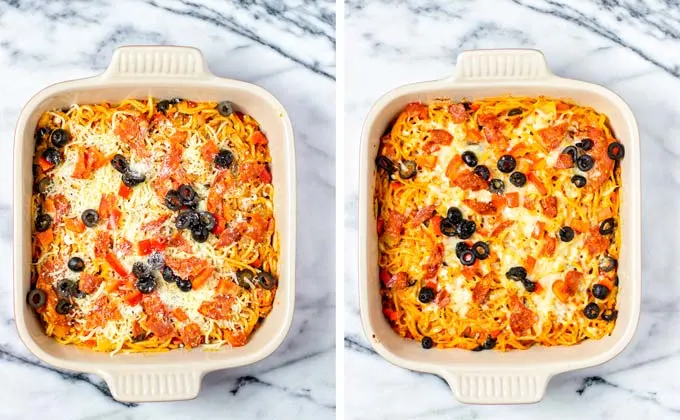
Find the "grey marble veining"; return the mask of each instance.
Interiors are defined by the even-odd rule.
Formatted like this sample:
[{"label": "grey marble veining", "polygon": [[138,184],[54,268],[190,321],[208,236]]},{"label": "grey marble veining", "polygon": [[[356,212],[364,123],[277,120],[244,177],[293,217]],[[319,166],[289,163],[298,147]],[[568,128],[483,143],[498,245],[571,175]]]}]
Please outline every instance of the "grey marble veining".
[{"label": "grey marble veining", "polygon": [[[159,0],[137,1],[92,0],[0,0],[0,183],[0,327],[0,419],[35,419],[49,413],[51,419],[140,419],[305,418],[332,419],[335,411],[334,286],[333,224],[327,221],[334,208],[335,34],[334,2],[330,0],[181,1]],[[151,404],[125,404],[114,401],[100,377],[61,371],[37,361],[20,342],[15,329],[11,297],[11,155],[14,125],[21,107],[34,93],[51,83],[98,74],[105,68],[115,47],[128,44],[160,44],[196,46],[202,50],[212,71],[218,75],[256,83],[273,93],[287,109],[295,129],[298,170],[298,216],[297,299],[293,325],[284,343],[272,356],[251,366],[211,373],[204,380],[200,396],[194,401]]]},{"label": "grey marble veining", "polygon": [[[676,1],[624,1],[486,0],[474,1],[376,0],[349,0],[345,9],[347,45],[346,106],[345,170],[348,175],[345,190],[346,267],[345,291],[345,385],[348,419],[469,419],[478,418],[509,419],[546,418],[577,419],[632,418],[680,418],[680,387],[675,377],[680,368],[680,249],[679,238],[680,190],[680,105],[677,98],[680,87],[680,36],[680,4]],[[465,49],[522,47],[543,49],[553,73],[600,84],[620,94],[633,110],[641,130],[643,201],[643,284],[642,311],[639,326],[633,341],[619,357],[603,365],[554,377],[543,402],[525,406],[465,406],[454,401],[447,383],[433,375],[411,372],[391,365],[373,352],[364,336],[358,314],[356,255],[357,179],[358,162],[355,158],[363,120],[372,104],[386,91],[407,83],[446,77],[452,74],[457,53]]]}]

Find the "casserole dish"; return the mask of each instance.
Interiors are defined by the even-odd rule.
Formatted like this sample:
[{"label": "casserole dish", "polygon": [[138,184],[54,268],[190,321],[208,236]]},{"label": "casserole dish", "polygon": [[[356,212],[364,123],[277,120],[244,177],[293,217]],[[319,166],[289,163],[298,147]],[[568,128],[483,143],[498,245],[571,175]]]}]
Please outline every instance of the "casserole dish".
[{"label": "casserole dish", "polygon": [[[13,193],[14,237],[14,294],[15,314],[19,335],[28,348],[40,359],[59,368],[98,374],[105,379],[114,398],[121,401],[156,401],[194,398],[199,393],[202,376],[209,371],[254,363],[272,353],[282,342],[290,326],[294,308],[295,208],[295,168],[293,130],[285,110],[273,96],[261,88],[244,82],[219,78],[210,73],[201,52],[193,48],[141,46],[120,48],[115,51],[110,65],[102,75],[53,85],[36,94],[23,109],[18,120],[14,143],[14,189]],[[280,282],[271,313],[244,347],[224,348],[218,351],[184,350],[156,353],[122,354],[114,356],[72,346],[64,346],[47,336],[25,298],[30,286],[31,242],[31,209],[33,135],[38,119],[44,111],[76,103],[118,102],[127,98],[144,98],[148,96],[165,98],[181,97],[197,101],[219,101],[229,97],[239,110],[255,117],[270,140],[271,168],[275,192],[274,212],[280,241]]]},{"label": "casserole dish", "polygon": [[[597,85],[557,77],[550,72],[541,53],[533,50],[480,50],[464,52],[458,58],[455,75],[447,79],[404,86],[386,94],[371,109],[363,128],[361,146],[359,233],[360,302],[363,327],[372,345],[378,353],[394,364],[414,370],[433,373],[442,376],[450,385],[456,398],[464,403],[526,403],[539,401],[544,395],[548,380],[557,373],[592,366],[609,360],[622,351],[632,338],[638,323],[641,292],[639,135],[636,122],[628,106],[615,94]],[[543,96],[568,99],[578,104],[592,107],[608,116],[614,135],[627,149],[627,160],[622,161],[621,250],[619,265],[620,286],[618,298],[619,318],[612,334],[600,340],[586,341],[575,346],[542,347],[535,346],[527,350],[506,352],[473,352],[457,349],[423,349],[418,341],[405,339],[394,333],[382,313],[378,267],[378,242],[373,207],[375,160],[382,134],[399,112],[410,102],[429,102],[437,98],[466,99],[472,100],[508,94],[518,96]]]}]

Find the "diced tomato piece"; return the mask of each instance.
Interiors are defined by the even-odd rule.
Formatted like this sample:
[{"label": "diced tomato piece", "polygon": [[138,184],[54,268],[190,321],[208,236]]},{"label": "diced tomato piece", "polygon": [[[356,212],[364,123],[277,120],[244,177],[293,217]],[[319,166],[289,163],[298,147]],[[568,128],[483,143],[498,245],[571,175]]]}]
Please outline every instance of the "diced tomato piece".
[{"label": "diced tomato piece", "polygon": [[226,336],[227,340],[232,347],[239,347],[244,346],[247,342],[247,336],[244,331],[226,331]]},{"label": "diced tomato piece", "polygon": [[129,187],[122,182],[121,183],[118,191],[118,195],[124,199],[129,199],[130,196],[132,192],[132,188]]},{"label": "diced tomato piece", "polygon": [[497,225],[494,229],[491,234],[491,236],[495,237],[499,235],[501,232],[509,227],[513,224],[514,224],[514,221],[510,220],[505,220]]},{"label": "diced tomato piece", "polygon": [[437,156],[431,155],[424,155],[422,156],[418,156],[414,157],[414,161],[415,161],[417,165],[423,168],[431,170],[435,168],[436,166],[437,160]]},{"label": "diced tomato piece", "polygon": [[53,168],[55,165],[51,163],[44,158],[45,157],[40,156],[37,160],[38,164],[43,171],[46,172]]},{"label": "diced tomato piece", "polygon": [[548,191],[543,183],[533,172],[529,172],[527,176],[529,181],[536,187],[540,194],[545,195],[547,195]]},{"label": "diced tomato piece", "polygon": [[571,221],[571,226],[576,232],[583,233],[587,232],[591,229],[587,222],[583,221],[579,219],[575,219]]},{"label": "diced tomato piece", "polygon": [[543,240],[545,241],[544,246],[541,253],[547,256],[552,257],[556,248],[556,246],[557,242],[555,238],[550,236],[548,236]]},{"label": "diced tomato piece", "polygon": [[166,249],[168,243],[164,239],[160,238],[156,239],[146,239],[138,242],[138,249],[139,255],[145,256],[150,254],[155,251],[160,252]]},{"label": "diced tomato piece", "polygon": [[430,227],[431,225],[436,236],[442,236],[443,234],[442,235],[440,224],[441,226],[442,217],[438,215],[434,215],[430,220]]},{"label": "diced tomato piece", "polygon": [[517,192],[511,192],[513,193],[508,193],[505,195],[507,207],[511,208],[515,208],[519,206],[519,193]]},{"label": "diced tomato piece", "polygon": [[609,248],[610,242],[609,238],[600,234],[595,228],[587,238],[585,242],[586,249],[591,255],[595,256],[603,253]]},{"label": "diced tomato piece", "polygon": [[48,245],[52,242],[54,237],[53,232],[51,228],[43,232],[36,232],[35,235],[36,238],[42,247],[46,247]]},{"label": "diced tomato piece", "polygon": [[141,302],[142,298],[142,293],[137,290],[134,290],[129,293],[125,295],[124,299],[127,304],[131,306],[135,306],[139,304]]},{"label": "diced tomato piece", "polygon": [[543,222],[539,221],[535,224],[534,230],[532,232],[532,237],[537,239],[541,237],[543,234],[545,230],[545,225]]},{"label": "diced tomato piece", "polygon": [[234,295],[238,292],[239,288],[231,279],[223,278],[219,280],[219,281],[215,289],[216,295]]},{"label": "diced tomato piece", "polygon": [[536,259],[532,256],[528,256],[525,261],[525,262],[524,266],[527,271],[528,274],[530,274],[533,270],[535,266],[536,262]]},{"label": "diced tomato piece", "polygon": [[105,259],[112,269],[122,277],[127,277],[129,274],[126,268],[122,264],[115,254],[111,252],[107,252]]},{"label": "diced tomato piece", "polygon": [[268,145],[268,141],[267,137],[260,131],[258,130],[253,132],[250,136],[248,140],[249,143],[256,145]]},{"label": "diced tomato piece", "polygon": [[378,236],[382,236],[382,235],[384,231],[384,220],[382,217],[378,217],[376,223],[376,228]]},{"label": "diced tomato piece", "polygon": [[65,224],[67,229],[75,233],[83,233],[86,229],[85,225],[84,225],[80,219],[76,218],[68,218],[66,219],[65,220]]},{"label": "diced tomato piece", "polygon": [[393,309],[386,307],[383,308],[383,313],[385,317],[389,320],[393,322],[397,321],[399,318],[398,312]]},{"label": "diced tomato piece", "polygon": [[172,312],[172,314],[178,321],[183,322],[189,319],[185,311],[181,308],[177,307]]},{"label": "diced tomato piece", "polygon": [[207,281],[214,272],[214,268],[210,266],[207,267],[196,276],[191,278],[192,284],[194,290],[200,289]]},{"label": "diced tomato piece", "polygon": [[386,270],[387,269],[381,268],[379,273],[379,277],[381,281],[384,285],[387,285],[389,282],[391,278],[391,274]]}]

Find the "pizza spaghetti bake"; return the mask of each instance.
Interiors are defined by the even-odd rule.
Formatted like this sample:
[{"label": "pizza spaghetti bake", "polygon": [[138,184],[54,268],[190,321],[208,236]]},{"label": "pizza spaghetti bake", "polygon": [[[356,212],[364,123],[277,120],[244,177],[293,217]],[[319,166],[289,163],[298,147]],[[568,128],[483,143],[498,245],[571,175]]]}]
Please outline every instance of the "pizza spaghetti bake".
[{"label": "pizza spaghetti bake", "polygon": [[75,105],[42,114],[35,133],[34,188],[32,199],[32,288],[26,302],[38,312],[47,334],[64,344],[74,344],[105,352],[144,352],[161,351],[181,347],[214,349],[224,345],[241,346],[271,310],[277,287],[278,242],[273,215],[273,191],[268,140],[253,118],[236,111],[230,101],[198,103],[178,98],[158,101],[152,98],[126,101],[116,104]]},{"label": "pizza spaghetti bake", "polygon": [[379,265],[384,315],[399,335],[421,341],[422,347],[459,348],[475,351],[525,349],[533,345],[572,345],[589,338],[595,340],[611,333],[617,316],[616,297],[618,288],[617,265],[621,241],[619,226],[620,186],[620,161],[624,156],[624,146],[614,138],[604,114],[566,101],[540,97],[501,97],[461,103],[445,100],[408,104],[381,140],[377,160],[375,207],[379,240]]}]

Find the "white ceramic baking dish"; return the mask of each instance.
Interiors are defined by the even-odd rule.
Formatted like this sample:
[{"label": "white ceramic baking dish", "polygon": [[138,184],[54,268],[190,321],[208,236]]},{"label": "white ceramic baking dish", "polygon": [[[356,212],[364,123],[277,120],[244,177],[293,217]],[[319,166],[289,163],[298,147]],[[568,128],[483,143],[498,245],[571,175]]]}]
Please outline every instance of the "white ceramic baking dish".
[{"label": "white ceramic baking dish", "polygon": [[[26,104],[19,117],[14,140],[13,224],[14,244],[14,305],[17,329],[24,343],[38,358],[54,366],[70,370],[99,374],[105,379],[114,398],[121,401],[154,401],[188,399],[196,397],[200,389],[202,378],[206,372],[253,363],[269,355],[281,344],[289,329],[293,317],[295,289],[295,160],[293,130],[286,111],[272,95],[260,87],[244,82],[216,77],[210,72],[200,51],[194,48],[161,46],[132,46],[120,48],[114,52],[111,63],[104,73],[95,77],[55,84],[39,92]],[[145,98],[149,95],[161,98],[180,97],[197,101],[219,101],[227,99],[235,103],[237,109],[255,117],[268,137],[272,161],[271,167],[275,191],[274,212],[280,243],[279,286],[271,313],[245,346],[211,351],[181,349],[159,354],[120,354],[113,356],[71,346],[61,345],[45,335],[38,319],[25,302],[30,285],[31,241],[31,210],[33,135],[39,116],[46,110],[77,103],[117,102],[126,98]]]},{"label": "white ceramic baking dish", "polygon": [[[539,401],[544,395],[548,381],[554,374],[596,365],[612,359],[629,343],[637,326],[641,297],[641,257],[639,136],[636,121],[630,109],[619,96],[601,86],[555,76],[549,70],[541,52],[533,50],[478,50],[465,52],[459,55],[454,76],[441,80],[404,86],[383,95],[369,112],[363,129],[361,147],[359,222],[359,271],[361,316],[365,333],[376,351],[390,362],[409,369],[437,374],[448,382],[460,402],[485,404],[508,403],[527,403]],[[436,98],[471,99],[495,96],[504,94],[568,98],[580,104],[591,106],[608,116],[615,135],[626,147],[626,156],[622,163],[622,201],[621,213],[622,245],[619,266],[620,288],[618,298],[619,317],[612,335],[602,339],[583,342],[575,346],[545,347],[537,346],[525,351],[497,352],[473,352],[456,349],[423,350],[418,342],[402,338],[392,331],[381,311],[381,298],[379,292],[377,235],[373,207],[375,160],[381,135],[406,104],[415,101],[427,102]]]}]

